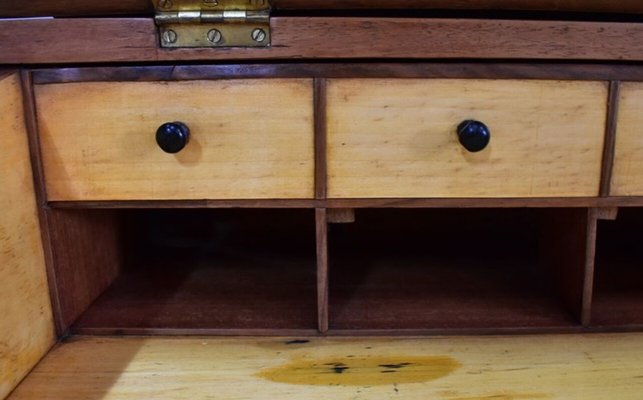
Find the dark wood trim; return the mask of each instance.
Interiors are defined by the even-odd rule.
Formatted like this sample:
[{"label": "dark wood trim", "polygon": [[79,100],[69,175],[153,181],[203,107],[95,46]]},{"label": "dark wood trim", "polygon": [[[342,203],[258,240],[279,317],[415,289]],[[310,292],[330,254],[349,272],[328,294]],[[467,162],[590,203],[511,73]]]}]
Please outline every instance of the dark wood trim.
[{"label": "dark wood trim", "polygon": [[237,200],[231,200],[121,200],[99,201],[50,201],[47,206],[57,209],[131,209],[154,208],[313,208],[323,205],[319,202],[312,199],[259,199]]},{"label": "dark wood trim", "polygon": [[44,180],[44,170],[42,165],[35,99],[33,88],[32,75],[29,71],[24,70],[20,72],[23,100],[23,107],[28,138],[30,158],[33,176],[34,188],[40,226],[41,238],[43,247],[50,299],[52,308],[55,330],[58,337],[65,335],[66,327],[64,321],[55,266],[55,258],[51,235],[51,226],[49,216],[45,207],[46,197],[46,192]]},{"label": "dark wood trim", "polygon": [[[582,12],[627,13],[643,13],[643,6],[639,0],[621,0],[617,1],[593,0],[463,0],[456,1],[447,0],[271,0],[274,10],[357,10],[390,9],[400,10],[411,9],[466,10],[511,10],[534,11]],[[19,1],[9,0],[0,0],[0,16],[5,17],[34,16],[53,16],[126,15],[138,14],[153,15],[153,4],[148,0],[114,0],[110,1],[90,0],[68,0],[62,1],[40,0]]]},{"label": "dark wood trim", "polygon": [[542,208],[550,207],[565,208],[638,207],[643,206],[643,196],[631,197],[563,197],[541,198],[387,198],[353,199],[328,199],[324,200],[302,199],[266,199],[244,200],[127,200],[101,201],[52,201],[47,203],[47,207],[54,209],[131,209],[154,208],[449,208],[514,208],[519,207]]},{"label": "dark wood trim", "polygon": [[598,219],[600,215],[600,209],[588,209],[587,220],[586,242],[585,263],[585,270],[582,301],[581,323],[585,326],[590,326],[591,322],[595,267],[595,260],[596,252]]},{"label": "dark wood trim", "polygon": [[329,301],[328,260],[328,232],[327,211],[323,208],[316,208],[316,230],[317,252],[317,289],[318,311],[318,329],[320,333],[324,333],[328,331],[329,325]]},{"label": "dark wood trim", "polygon": [[607,115],[605,131],[604,149],[603,153],[601,177],[600,192],[600,196],[609,196],[611,188],[611,183],[614,160],[616,135],[618,121],[618,117],[620,94],[620,81],[611,81],[609,87],[607,109]]},{"label": "dark wood trim", "polygon": [[[643,328],[643,324],[624,324],[609,326],[596,326],[536,327],[518,327],[471,329],[466,328],[460,329],[355,329],[348,330],[330,329],[322,336],[343,337],[349,336],[354,337],[389,336],[393,337],[472,335],[480,336],[489,335],[521,335],[544,334],[599,333],[640,332]],[[272,336],[286,338],[315,338],[323,335],[316,330],[302,329],[204,329],[192,328],[188,329],[174,328],[77,328],[71,327],[71,335],[123,336],[133,335],[172,336]]]},{"label": "dark wood trim", "polygon": [[595,207],[599,202],[599,198],[589,197],[577,198],[427,198],[405,199],[382,198],[380,199],[328,199],[325,205],[329,208],[444,208],[448,207],[457,208],[502,208],[525,207]]},{"label": "dark wood trim", "polygon": [[433,336],[470,335],[509,335],[548,334],[579,333],[586,332],[587,329],[579,325],[575,326],[550,327],[527,327],[479,328],[473,329],[469,328],[455,329],[436,328],[432,329],[329,329],[326,336],[351,336],[355,337],[366,336]]},{"label": "dark wood trim", "polygon": [[316,199],[321,200],[326,198],[327,194],[327,125],[326,102],[327,98],[326,91],[327,86],[326,79],[322,78],[315,78],[314,81],[314,137],[315,159],[315,193]]},{"label": "dark wood trim", "polygon": [[643,25],[638,23],[519,20],[402,18],[330,17],[272,17],[272,46],[268,48],[186,49],[159,49],[157,29],[152,18],[71,18],[4,21],[0,35],[3,51],[0,55],[0,64],[14,64],[113,62],[140,62],[273,59],[441,59],[600,60],[643,61]]},{"label": "dark wood trim", "polygon": [[310,337],[319,335],[318,330],[304,329],[232,329],[182,328],[139,328],[119,327],[107,328],[73,327],[72,325],[71,333],[81,335],[98,335],[109,336],[132,335],[159,335],[182,336],[269,336],[292,337]]},{"label": "dark wood trim", "polygon": [[456,78],[499,79],[546,79],[569,80],[616,80],[643,81],[643,66],[633,65],[595,64],[518,63],[476,62],[389,63],[381,62],[376,63],[351,62],[347,63],[237,64],[199,65],[132,66],[126,67],[94,67],[39,69],[33,70],[34,84],[104,81],[170,81],[216,79],[281,78],[309,78],[313,77],[334,78]]}]

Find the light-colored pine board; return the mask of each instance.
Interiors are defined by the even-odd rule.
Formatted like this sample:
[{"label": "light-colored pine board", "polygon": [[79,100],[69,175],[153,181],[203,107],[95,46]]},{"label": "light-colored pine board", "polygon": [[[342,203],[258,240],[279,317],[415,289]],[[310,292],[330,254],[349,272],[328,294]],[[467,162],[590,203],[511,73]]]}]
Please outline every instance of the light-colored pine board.
[{"label": "light-colored pine board", "polygon": [[12,75],[0,80],[0,169],[0,272],[0,399],[4,398],[54,344],[54,329],[40,234],[26,130],[24,119],[19,75]]},{"label": "light-colored pine board", "polygon": [[[328,81],[328,144],[329,198],[398,197],[569,197],[598,195],[606,114],[607,85],[600,82],[529,81],[510,80],[337,79]],[[479,153],[468,153],[458,142],[456,128],[460,121],[474,118],[487,124],[491,131],[491,141],[488,147]]]},{"label": "light-colored pine board", "polygon": [[615,153],[611,187],[611,194],[617,196],[643,195],[643,137],[640,130],[643,125],[643,84],[632,82],[623,82],[621,86],[616,133]]},{"label": "light-colored pine board", "polygon": [[[177,82],[158,82],[82,83],[41,85],[36,88],[36,95],[48,200],[139,200],[314,198],[312,80],[276,80],[232,80]],[[190,142],[182,151],[174,155],[164,153],[155,142],[156,129],[164,122],[183,121],[191,130]]]},{"label": "light-colored pine board", "polygon": [[290,399],[405,399],[472,400],[476,399],[639,400],[643,390],[643,334],[604,334],[600,335],[575,335],[484,337],[385,338],[313,338],[308,342],[286,343],[293,338],[105,338],[79,337],[64,343],[51,352],[15,392],[11,400],[34,399],[215,399],[219,400]]}]

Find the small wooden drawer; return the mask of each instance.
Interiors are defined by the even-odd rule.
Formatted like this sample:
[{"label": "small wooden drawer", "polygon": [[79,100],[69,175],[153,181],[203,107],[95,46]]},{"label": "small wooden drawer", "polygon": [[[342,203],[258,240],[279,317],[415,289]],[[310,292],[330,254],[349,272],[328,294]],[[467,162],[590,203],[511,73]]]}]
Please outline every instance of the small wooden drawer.
[{"label": "small wooden drawer", "polygon": [[[308,79],[282,79],[260,80],[230,80],[177,82],[118,82],[48,84],[36,86],[38,120],[48,199],[53,201],[82,200],[230,199],[312,198],[314,194],[314,158],[312,82]],[[164,153],[155,141],[156,131],[163,123],[179,121],[189,126],[190,138],[185,148],[175,154]]]},{"label": "small wooden drawer", "polygon": [[643,137],[640,132],[643,125],[643,83],[625,82],[621,84],[617,128],[614,163],[611,187],[611,195],[620,196],[643,196]]},{"label": "small wooden drawer", "polygon": [[[606,116],[607,84],[600,82],[490,80],[361,79],[337,80],[328,82],[328,146],[329,196],[333,198],[478,197],[547,197],[598,196]],[[469,152],[459,142],[457,127],[464,120],[482,121],[491,131],[490,143],[482,151]]]}]

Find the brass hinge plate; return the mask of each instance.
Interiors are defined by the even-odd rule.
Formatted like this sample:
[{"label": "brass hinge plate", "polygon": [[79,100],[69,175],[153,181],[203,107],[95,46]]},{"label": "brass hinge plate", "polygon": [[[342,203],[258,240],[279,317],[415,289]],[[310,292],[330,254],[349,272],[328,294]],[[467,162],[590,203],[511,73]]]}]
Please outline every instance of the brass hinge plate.
[{"label": "brass hinge plate", "polygon": [[166,48],[225,47],[269,47],[271,42],[270,31],[270,0],[154,0],[156,10],[155,21],[159,28],[160,46]]}]

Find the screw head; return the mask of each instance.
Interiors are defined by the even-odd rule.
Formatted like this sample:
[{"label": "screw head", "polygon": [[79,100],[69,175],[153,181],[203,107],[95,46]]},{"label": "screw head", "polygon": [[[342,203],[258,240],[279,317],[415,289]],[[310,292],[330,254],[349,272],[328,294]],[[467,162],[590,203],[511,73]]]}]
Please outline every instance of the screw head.
[{"label": "screw head", "polygon": [[222,35],[220,31],[216,29],[211,29],[211,30],[207,32],[207,38],[211,43],[215,44],[219,43],[222,39]]},{"label": "screw head", "polygon": [[173,7],[173,3],[172,0],[158,0],[158,2],[157,3],[159,8],[164,9],[169,9]]},{"label": "screw head", "polygon": [[176,42],[178,38],[178,36],[176,32],[170,29],[167,30],[162,33],[162,41],[166,43],[171,44]]},{"label": "screw head", "polygon": [[259,43],[263,42],[266,38],[266,33],[263,29],[259,28],[255,28],[251,33],[251,36],[253,40]]},{"label": "screw head", "polygon": [[206,6],[211,7],[218,6],[219,4],[218,0],[203,0],[203,2]]}]

